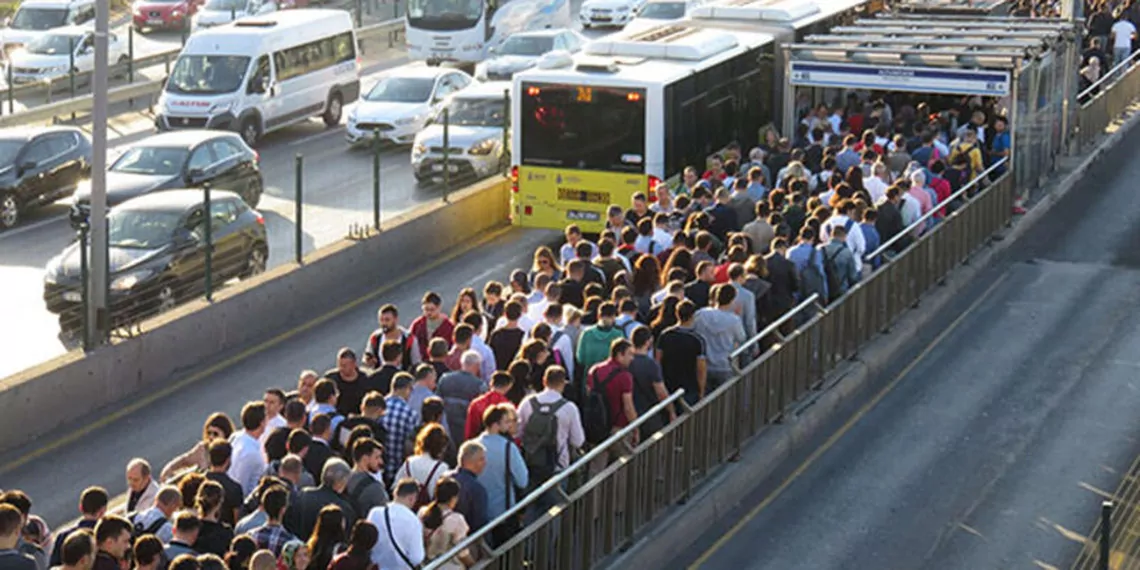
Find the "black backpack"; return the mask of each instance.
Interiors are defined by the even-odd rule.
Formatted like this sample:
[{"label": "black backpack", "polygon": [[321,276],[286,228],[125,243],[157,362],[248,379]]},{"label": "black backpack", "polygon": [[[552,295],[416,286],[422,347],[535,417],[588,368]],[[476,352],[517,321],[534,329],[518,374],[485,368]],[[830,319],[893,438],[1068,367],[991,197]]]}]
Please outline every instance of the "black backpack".
[{"label": "black backpack", "polygon": [[612,427],[611,415],[605,391],[609,383],[622,370],[616,366],[605,379],[599,382],[596,371],[591,373],[594,381],[593,385],[589,387],[582,413],[586,442],[593,444],[599,444],[603,442],[609,437]]},{"label": "black backpack", "polygon": [[827,280],[828,292],[828,302],[834,301],[841,296],[841,292],[843,280],[835,260],[838,255],[844,250],[842,246],[835,249],[834,253],[830,255],[824,252],[824,267]]},{"label": "black backpack", "polygon": [[809,297],[813,294],[819,294],[821,300],[825,300],[823,295],[826,276],[820,273],[815,261],[820,252],[813,246],[806,265],[800,273],[800,277],[801,289],[805,298]]},{"label": "black backpack", "polygon": [[552,403],[542,403],[533,398],[529,402],[531,413],[521,437],[523,456],[529,472],[529,486],[531,490],[543,484],[556,472],[559,455],[558,440],[558,423],[557,412],[569,401],[564,398]]},{"label": "black backpack", "polygon": [[161,517],[154,521],[148,526],[143,526],[141,520],[141,512],[138,512],[133,516],[131,520],[133,527],[133,538],[137,538],[147,534],[155,534],[168,522],[167,519]]}]

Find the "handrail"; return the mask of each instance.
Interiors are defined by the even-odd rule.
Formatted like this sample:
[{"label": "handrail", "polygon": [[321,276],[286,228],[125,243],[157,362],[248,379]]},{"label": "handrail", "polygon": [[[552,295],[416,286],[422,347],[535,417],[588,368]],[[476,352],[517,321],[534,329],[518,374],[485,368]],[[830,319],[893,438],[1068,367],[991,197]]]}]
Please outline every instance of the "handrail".
[{"label": "handrail", "polygon": [[499,525],[523,513],[525,509],[548,492],[558,487],[573,473],[589,466],[592,461],[613,446],[620,443],[649,419],[657,416],[680,399],[684,394],[684,389],[679,388],[666,399],[660,402],[638,417],[635,421],[626,426],[571,464],[567,468],[527,495],[510,509],[472,534],[425,566],[422,570],[436,570],[446,562],[452,559],[465,550],[475,545]]},{"label": "handrail", "polygon": [[897,243],[917,229],[941,210],[947,204],[963,195],[968,191],[978,186],[992,173],[1000,167],[1006,165],[1009,161],[1009,157],[1004,157],[982,172],[973,180],[951,195],[937,204],[913,223],[905,228],[870,254],[864,255],[864,260],[871,260],[883,254]]},{"label": "handrail", "polygon": [[[1102,74],[1100,78],[1086,89],[1078,93],[1077,98],[1078,101],[1091,94],[1105,85],[1118,81],[1124,71],[1132,66],[1140,56],[1140,49],[1130,54],[1128,58]],[[1087,106],[1088,102],[1087,103],[1081,107]]]},{"label": "handrail", "polygon": [[738,358],[744,351],[774,332],[785,323],[797,315],[803,310],[811,306],[819,301],[819,293],[813,293],[813,294],[787,312],[756,335],[748,340],[729,355],[729,360],[731,365],[736,373],[740,372],[737,362]]}]

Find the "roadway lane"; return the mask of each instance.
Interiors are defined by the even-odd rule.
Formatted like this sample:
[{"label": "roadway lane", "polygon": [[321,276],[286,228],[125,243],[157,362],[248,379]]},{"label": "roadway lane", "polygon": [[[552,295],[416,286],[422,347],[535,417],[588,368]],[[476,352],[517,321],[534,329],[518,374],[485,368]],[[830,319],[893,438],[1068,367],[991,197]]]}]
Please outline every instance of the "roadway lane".
[{"label": "roadway lane", "polygon": [[[810,568],[814,570],[863,568],[924,569],[1068,568],[1099,513],[1100,493],[1110,493],[1140,450],[1140,384],[1136,383],[1140,360],[1140,200],[1133,181],[1140,175],[1140,163],[1118,156],[1101,163],[1102,172],[1073,192],[940,316],[930,334],[951,328],[942,338],[915,339],[911,349],[869,394],[884,386],[880,402],[853,414],[832,447],[817,455],[796,459],[710,530],[681,562],[711,569]],[[819,444],[833,432],[824,429]],[[845,412],[835,424],[849,420]]]},{"label": "roadway lane", "polygon": [[[462,256],[432,268],[432,260],[425,260],[424,272],[348,312],[288,338],[180,391],[164,395],[102,428],[83,433],[77,442],[65,445],[19,467],[11,467],[22,452],[0,458],[0,489],[19,488],[29,492],[35,502],[35,508],[53,527],[74,517],[76,496],[86,486],[94,484],[105,486],[114,495],[126,492],[122,469],[132,456],[146,457],[158,470],[166,462],[189,447],[200,434],[201,423],[210,412],[221,410],[236,418],[242,404],[249,399],[259,398],[266,387],[277,386],[291,390],[301,369],[325,370],[333,366],[337,349],[347,345],[358,351],[375,325],[375,309],[385,302],[393,302],[406,312],[403,324],[409,324],[416,311],[423,292],[429,289],[439,292],[450,306],[462,286],[481,287],[489,279],[505,280],[512,269],[528,266],[533,249],[558,237],[556,232],[511,230],[497,235]],[[54,439],[46,436],[41,446]],[[90,422],[80,422],[76,430]]]}]

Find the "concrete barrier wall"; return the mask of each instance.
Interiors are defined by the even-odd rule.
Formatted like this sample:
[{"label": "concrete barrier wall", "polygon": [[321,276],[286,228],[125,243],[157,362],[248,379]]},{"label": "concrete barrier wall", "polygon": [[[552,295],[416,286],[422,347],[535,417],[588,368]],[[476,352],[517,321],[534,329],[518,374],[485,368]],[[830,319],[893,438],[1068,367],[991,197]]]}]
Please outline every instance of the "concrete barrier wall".
[{"label": "concrete barrier wall", "polygon": [[[450,252],[481,234],[508,223],[509,183],[498,178],[453,194],[449,203],[437,202],[419,207],[387,222],[382,233],[359,241],[344,240],[308,255],[301,266],[291,263],[274,269],[256,278],[218,291],[213,302],[197,300],[144,324],[142,335],[114,343],[85,355],[77,350],[22,373],[0,381],[0,452],[12,449],[100,409],[137,396],[171,380],[174,375],[216,362],[226,353],[262,340],[371,292],[433,258]],[[345,280],[342,276],[352,273],[370,278]]]}]

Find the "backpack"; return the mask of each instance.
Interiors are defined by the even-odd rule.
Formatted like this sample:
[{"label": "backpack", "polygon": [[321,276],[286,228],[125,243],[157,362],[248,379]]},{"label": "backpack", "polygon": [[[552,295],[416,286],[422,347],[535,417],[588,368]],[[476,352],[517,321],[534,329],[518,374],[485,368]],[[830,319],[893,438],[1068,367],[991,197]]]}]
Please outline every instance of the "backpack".
[{"label": "backpack", "polygon": [[521,439],[523,456],[528,469],[530,488],[536,488],[553,476],[556,470],[559,453],[557,437],[558,429],[557,411],[569,401],[562,397],[554,403],[539,403],[536,398],[532,398],[529,403],[531,414],[524,428]]},{"label": "backpack", "polygon": [[155,534],[168,522],[167,519],[161,517],[154,521],[149,526],[143,526],[141,519],[141,513],[136,513],[132,519],[134,538],[137,538],[147,534]]},{"label": "backpack", "polygon": [[380,483],[370,476],[361,479],[362,482],[358,484],[355,488],[348,490],[346,498],[357,513],[367,513],[371,509],[364,509],[361,501],[364,493],[373,485],[380,485]]},{"label": "backpack", "polygon": [[610,435],[612,427],[611,415],[605,391],[609,383],[622,370],[616,366],[605,379],[599,382],[596,371],[592,372],[593,380],[593,385],[589,387],[582,413],[583,425],[587,443],[600,444]]},{"label": "backpack", "polygon": [[817,249],[812,247],[806,267],[800,273],[801,286],[805,298],[809,297],[813,294],[819,294],[820,298],[823,298],[825,279],[825,275],[821,274],[815,262],[819,253]]},{"label": "backpack", "polygon": [[[427,506],[432,500],[432,495],[429,489],[430,484],[439,468],[444,463],[438,460],[430,472],[424,482],[420,484],[412,511],[418,513],[421,508]],[[405,460],[404,469],[408,477],[412,477],[409,460]]]},{"label": "backpack", "polygon": [[841,296],[841,292],[843,281],[838,269],[835,259],[842,251],[842,247],[838,247],[832,255],[824,254],[824,268],[827,280],[828,290],[828,302],[833,301]]}]

